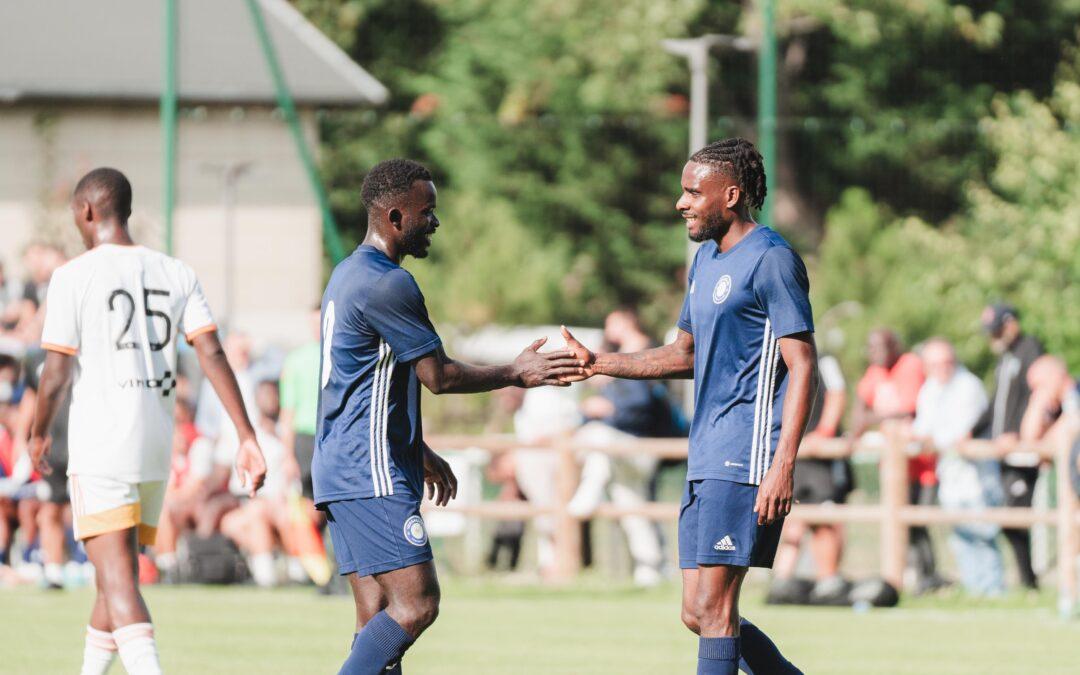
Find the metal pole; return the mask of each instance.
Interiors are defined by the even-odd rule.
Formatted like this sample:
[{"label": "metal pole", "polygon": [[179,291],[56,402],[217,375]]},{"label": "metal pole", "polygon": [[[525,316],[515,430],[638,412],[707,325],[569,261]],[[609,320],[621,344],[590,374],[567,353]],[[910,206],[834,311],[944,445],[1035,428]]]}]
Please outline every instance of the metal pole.
[{"label": "metal pole", "polygon": [[225,306],[221,326],[226,333],[234,323],[236,304],[236,219],[237,187],[240,179],[249,171],[253,164],[249,161],[232,161],[223,163],[206,163],[202,165],[203,169],[220,175],[222,182],[222,198],[225,265]]},{"label": "metal pole", "polygon": [[772,226],[772,208],[779,175],[776,146],[777,83],[776,79],[777,45],[775,29],[775,0],[760,0],[761,4],[763,30],[759,58],[758,86],[759,106],[759,141],[766,172],[770,176],[769,193],[761,212],[762,221]]},{"label": "metal pole", "polygon": [[174,250],[173,216],[175,199],[175,163],[177,128],[176,50],[177,34],[177,13],[176,0],[164,0],[163,85],[159,116],[162,129],[163,153],[163,197],[164,247],[167,254],[172,255]]},{"label": "metal pole", "polygon": [[708,44],[700,43],[701,47],[691,53],[688,60],[691,73],[689,154],[691,155],[707,144],[708,104]]},{"label": "metal pole", "polygon": [[345,258],[345,253],[332,212],[328,196],[322,183],[313,157],[304,138],[293,99],[287,87],[274,47],[258,4],[258,0],[247,0],[253,23],[275,86],[278,105],[285,116],[312,189],[318,201],[322,218],[323,239],[332,261],[336,264]]}]

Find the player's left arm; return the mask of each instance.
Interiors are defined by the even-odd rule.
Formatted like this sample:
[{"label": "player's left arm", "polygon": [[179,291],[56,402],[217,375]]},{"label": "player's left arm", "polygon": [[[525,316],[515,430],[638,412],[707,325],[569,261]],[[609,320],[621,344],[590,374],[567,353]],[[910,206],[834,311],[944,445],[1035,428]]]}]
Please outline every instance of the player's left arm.
[{"label": "player's left arm", "polygon": [[51,469],[45,459],[50,449],[51,439],[49,434],[54,418],[72,380],[74,357],[68,354],[50,350],[46,354],[44,365],[38,383],[37,395],[33,421],[30,428],[29,450],[33,466],[44,474],[51,473]]},{"label": "player's left arm", "polygon": [[814,328],[809,296],[809,282],[805,266],[797,254],[789,247],[774,247],[763,254],[754,273],[754,293],[761,307],[769,318],[773,332],[778,338],[780,354],[788,370],[787,390],[784,399],[780,434],[774,458],[760,485],[755,506],[759,524],[764,525],[784,517],[790,512],[793,499],[793,475],[796,455],[803,436],[818,384],[817,357],[813,333]]},{"label": "player's left arm", "polygon": [[424,477],[429,499],[439,506],[446,506],[451,499],[456,498],[458,482],[448,462],[433,451],[427,443],[423,441],[423,459]]},{"label": "player's left arm", "polygon": [[257,441],[254,429],[248,417],[240,389],[233,371],[228,362],[216,330],[210,330],[194,336],[192,340],[201,368],[217,394],[236,429],[240,444],[236,460],[236,469],[243,486],[248,488],[250,496],[254,498],[256,491],[264,484],[266,473],[266,462]]},{"label": "player's left arm", "polygon": [[805,429],[818,384],[816,349],[813,334],[808,332],[779,338],[780,354],[788,369],[788,386],[784,399],[780,436],[775,456],[760,486],[755,507],[759,524],[766,525],[787,515],[791,510],[793,495],[793,476],[795,460]]}]

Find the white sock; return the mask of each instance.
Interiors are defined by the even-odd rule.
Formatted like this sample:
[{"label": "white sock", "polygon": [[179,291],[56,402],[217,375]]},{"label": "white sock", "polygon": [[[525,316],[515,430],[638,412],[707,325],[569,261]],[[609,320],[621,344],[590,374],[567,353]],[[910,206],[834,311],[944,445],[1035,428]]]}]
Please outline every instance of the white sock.
[{"label": "white sock", "polygon": [[289,580],[296,583],[304,583],[308,581],[309,577],[300,559],[294,556],[289,556],[287,562],[287,572]]},{"label": "white sock", "polygon": [[169,571],[175,569],[178,563],[177,556],[175,553],[163,553],[156,556],[155,561],[158,568],[162,571]]},{"label": "white sock", "polygon": [[152,623],[135,623],[113,630],[113,637],[116,642],[121,660],[126,670],[129,675],[161,675],[162,671],[159,663]]},{"label": "white sock", "polygon": [[49,583],[62,586],[64,583],[64,573],[62,564],[52,563],[46,563],[44,566],[44,578]]},{"label": "white sock", "polygon": [[272,553],[253,554],[250,558],[249,565],[252,576],[257,585],[263,587],[275,586],[277,579],[275,561]]},{"label": "white sock", "polygon": [[87,625],[83,662],[81,675],[105,675],[117,653],[117,646],[110,632],[102,631]]}]

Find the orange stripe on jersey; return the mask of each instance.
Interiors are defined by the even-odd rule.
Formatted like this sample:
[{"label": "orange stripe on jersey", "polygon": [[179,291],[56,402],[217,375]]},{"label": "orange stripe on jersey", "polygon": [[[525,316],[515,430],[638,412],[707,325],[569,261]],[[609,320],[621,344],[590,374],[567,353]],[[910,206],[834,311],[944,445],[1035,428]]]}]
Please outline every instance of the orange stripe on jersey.
[{"label": "orange stripe on jersey", "polygon": [[186,339],[189,344],[193,343],[194,338],[200,335],[217,330],[216,324],[209,324],[186,334]]},{"label": "orange stripe on jersey", "polygon": [[41,342],[41,348],[43,349],[60,353],[70,356],[75,356],[79,353],[76,348],[50,343]]}]

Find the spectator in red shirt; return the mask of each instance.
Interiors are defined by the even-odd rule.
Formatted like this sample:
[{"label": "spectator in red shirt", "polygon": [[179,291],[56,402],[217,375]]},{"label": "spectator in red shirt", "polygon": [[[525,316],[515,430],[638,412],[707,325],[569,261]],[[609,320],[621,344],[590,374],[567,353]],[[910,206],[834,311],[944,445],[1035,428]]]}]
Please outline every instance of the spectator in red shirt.
[{"label": "spectator in red shirt", "polygon": [[[868,367],[856,389],[857,399],[854,414],[854,435],[858,437],[871,428],[895,431],[907,438],[916,411],[918,394],[925,380],[923,365],[919,356],[913,352],[905,353],[899,337],[890,329],[876,329],[868,335],[867,349]],[[928,531],[925,527],[911,527],[910,534],[912,562],[917,579],[916,592],[933,591],[946,583],[937,573],[935,557]],[[936,457],[932,454],[920,454],[908,460],[909,500],[911,504],[928,505],[936,501]]]}]

